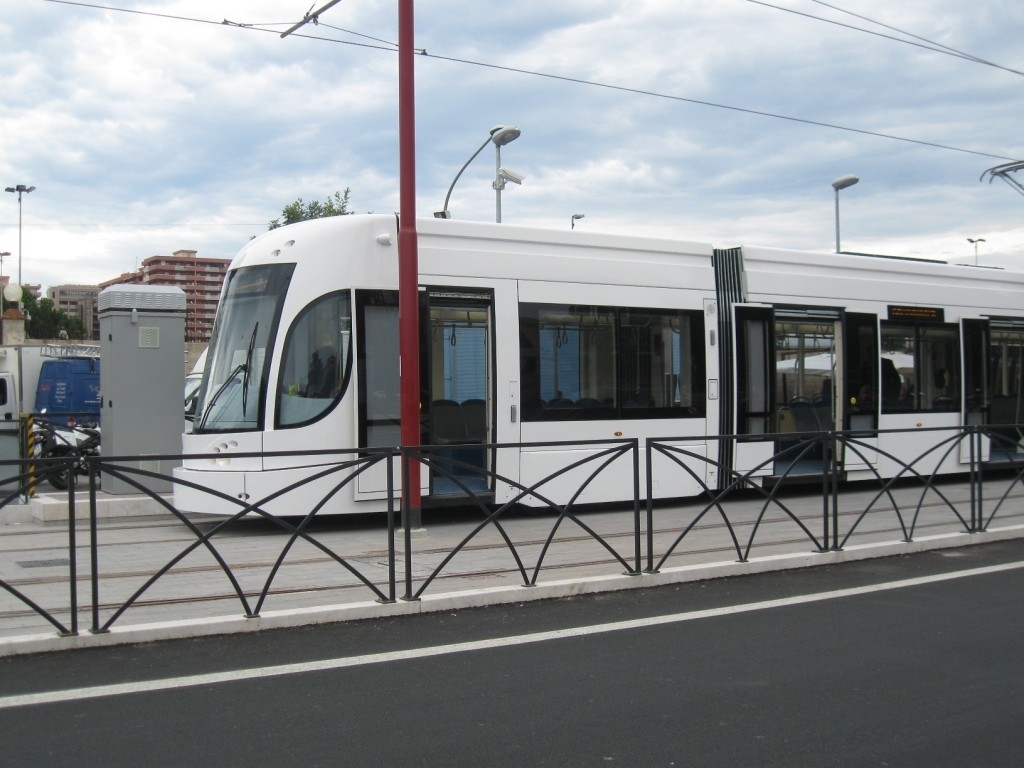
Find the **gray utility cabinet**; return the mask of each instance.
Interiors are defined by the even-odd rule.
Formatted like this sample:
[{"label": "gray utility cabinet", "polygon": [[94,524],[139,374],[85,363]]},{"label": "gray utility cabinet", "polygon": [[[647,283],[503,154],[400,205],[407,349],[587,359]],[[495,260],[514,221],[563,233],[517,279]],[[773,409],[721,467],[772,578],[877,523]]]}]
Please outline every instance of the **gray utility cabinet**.
[{"label": "gray utility cabinet", "polygon": [[[126,466],[159,473],[167,479],[131,475],[152,493],[164,493],[172,490],[170,477],[174,467],[181,463],[175,459],[155,459],[160,455],[180,455],[182,450],[184,366],[185,293],[179,288],[170,286],[114,285],[101,291],[98,298],[101,363],[100,379],[102,400],[101,416],[102,452],[105,457],[138,457],[138,461],[126,462]],[[102,487],[104,492],[116,494],[140,493],[139,489],[104,472]]]}]

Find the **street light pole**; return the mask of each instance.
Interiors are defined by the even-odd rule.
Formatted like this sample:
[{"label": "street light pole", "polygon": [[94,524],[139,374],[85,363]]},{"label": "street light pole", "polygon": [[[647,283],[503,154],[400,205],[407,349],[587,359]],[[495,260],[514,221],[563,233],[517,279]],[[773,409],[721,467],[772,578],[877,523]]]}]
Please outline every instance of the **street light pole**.
[{"label": "street light pole", "polygon": [[571,216],[571,229],[574,229],[576,221],[581,219],[585,217],[585,214],[580,213],[576,213]]},{"label": "street light pole", "polygon": [[510,180],[516,183],[521,183],[522,178],[505,170],[500,167],[500,147],[513,141],[521,135],[521,131],[517,127],[500,125],[492,128],[488,137],[461,167],[455,176],[447,192],[442,210],[434,213],[435,218],[450,218],[448,204],[455,185],[468,166],[483,150],[490,143],[494,143],[496,150],[496,178],[492,185],[498,193],[496,219],[499,224],[501,220],[500,199],[500,189],[504,188],[504,180]]},{"label": "street light pole", "polygon": [[[398,36],[399,122],[399,189],[400,209],[398,239],[399,293],[400,435],[401,445],[407,448],[422,443],[421,417],[418,274],[418,234],[416,222],[415,125],[414,0],[399,0]],[[403,458],[402,466],[406,468],[402,482],[402,522],[407,530],[421,528],[421,465],[411,454]]]},{"label": "street light pole", "polygon": [[520,175],[501,167],[500,147],[514,140],[521,134],[518,128],[511,128],[503,132],[492,135],[491,140],[495,143],[496,159],[496,169],[495,180],[492,185],[496,192],[496,222],[501,224],[501,191],[506,187],[506,181],[511,181],[516,184],[521,184],[524,178]]},{"label": "street light pole", "polygon": [[[35,190],[36,186],[28,186],[23,184],[19,184],[13,187],[6,187],[5,191],[11,193],[16,193],[18,197],[19,217],[19,239],[18,270],[18,285],[23,287],[21,266],[23,249],[22,246],[22,196]],[[21,301],[19,298],[18,305],[19,311],[21,308]]]},{"label": "street light pole", "polygon": [[987,241],[983,238],[967,238],[968,242],[974,245],[975,261],[975,266],[979,266],[978,257],[978,243]]},{"label": "street light pole", "polygon": [[859,182],[859,177],[852,175],[847,175],[836,179],[832,182],[832,186],[835,191],[835,237],[836,241],[835,250],[837,254],[841,252],[840,243],[840,224],[839,201],[839,191],[854,185]]}]

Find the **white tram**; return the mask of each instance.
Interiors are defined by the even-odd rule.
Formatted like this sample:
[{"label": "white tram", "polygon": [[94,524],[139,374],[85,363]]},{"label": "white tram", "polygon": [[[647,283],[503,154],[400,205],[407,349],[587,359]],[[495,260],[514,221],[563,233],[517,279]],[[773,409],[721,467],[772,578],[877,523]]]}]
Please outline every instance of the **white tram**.
[{"label": "white tram", "polygon": [[[423,445],[470,442],[482,445],[665,436],[712,461],[694,468],[710,488],[722,482],[713,462],[743,472],[763,464],[778,447],[774,441],[718,441],[715,436],[861,429],[878,451],[848,457],[843,469],[848,480],[875,469],[885,476],[900,470],[884,456],[918,457],[937,439],[923,427],[955,427],[966,424],[1020,424],[1024,419],[1022,383],[1024,340],[1024,274],[918,260],[749,248],[717,249],[707,244],[435,219],[418,220]],[[390,447],[399,445],[398,222],[394,215],[328,217],[275,229],[251,240],[232,262],[225,281],[192,430],[183,436],[185,460],[175,477],[250,503],[315,474],[320,456],[238,456],[251,453]],[[477,459],[500,475],[527,486],[597,449],[588,446],[525,446],[517,450],[480,448]],[[386,505],[386,470],[382,464],[356,478],[322,513],[372,512]],[[632,493],[632,465],[601,474],[580,501],[612,501]],[[329,490],[325,483],[310,482],[263,508],[284,515],[312,508]],[[238,507],[177,483],[174,503],[189,512],[235,513]],[[677,471],[653,491],[662,498],[693,495],[700,487]],[[427,471],[422,479],[425,502],[442,501],[451,488]],[[544,491],[555,500],[576,490],[579,478],[569,475]],[[1021,451],[1015,432],[985,459],[1009,458]],[[501,503],[517,494],[503,482],[479,489]],[[948,456],[938,471],[964,471],[967,455]]]}]

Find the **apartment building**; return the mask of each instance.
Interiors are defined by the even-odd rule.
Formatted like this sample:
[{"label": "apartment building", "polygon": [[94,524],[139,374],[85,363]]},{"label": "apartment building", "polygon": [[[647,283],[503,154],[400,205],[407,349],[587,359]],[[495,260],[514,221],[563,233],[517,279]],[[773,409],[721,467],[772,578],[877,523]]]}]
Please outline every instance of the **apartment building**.
[{"label": "apartment building", "polygon": [[230,260],[226,259],[198,257],[196,250],[181,249],[173,252],[171,256],[152,256],[143,260],[139,270],[121,275],[98,286],[99,291],[111,285],[127,284],[177,286],[186,293],[185,342],[209,342],[220,292]]},{"label": "apartment building", "polygon": [[83,323],[84,339],[99,340],[99,332],[98,309],[97,305],[98,287],[94,285],[60,285],[48,287],[46,296],[53,301],[55,308],[62,311],[70,317],[76,317]]}]

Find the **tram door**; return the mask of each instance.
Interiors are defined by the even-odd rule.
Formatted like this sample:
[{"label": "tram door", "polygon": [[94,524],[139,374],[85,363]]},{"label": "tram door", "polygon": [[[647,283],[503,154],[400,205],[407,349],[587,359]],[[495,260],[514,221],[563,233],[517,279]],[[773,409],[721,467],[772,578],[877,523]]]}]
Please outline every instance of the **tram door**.
[{"label": "tram door", "polygon": [[[774,475],[820,473],[823,459],[820,447],[808,452],[799,448],[800,434],[842,429],[845,415],[844,402],[843,324],[840,310],[824,308],[737,307],[737,435],[777,434],[773,447],[776,458],[770,472]],[[751,466],[737,466],[742,470],[750,470]]]},{"label": "tram door", "polygon": [[783,451],[792,445],[792,440],[785,437],[786,433],[812,433],[843,429],[843,384],[842,325],[837,310],[817,310],[777,309],[775,313],[774,335],[776,368],[775,401],[776,430],[781,436],[777,440],[776,475],[785,472],[804,474],[821,472],[823,457],[822,444],[810,452],[794,451],[787,454]]},{"label": "tram door", "polygon": [[[1024,454],[1024,320],[994,318],[990,320],[963,320],[964,358],[964,424],[969,425],[989,425],[990,438],[981,445],[982,455],[974,457],[983,461],[1019,461]],[[962,451],[962,461],[969,461],[970,455],[966,442]]]},{"label": "tram door", "polygon": [[422,443],[438,447],[429,477],[429,495],[436,496],[464,492],[463,487],[475,492],[492,491],[492,481],[485,471],[489,466],[490,458],[487,444],[491,442],[493,405],[493,352],[492,315],[493,297],[491,292],[444,288],[429,288],[421,293],[421,331]]}]

